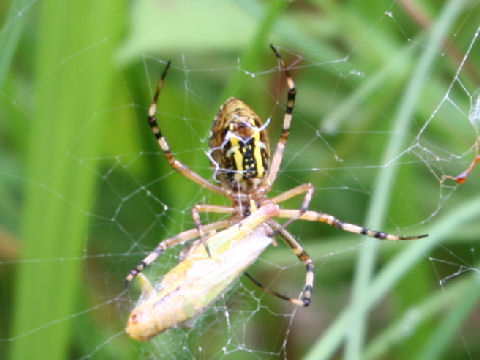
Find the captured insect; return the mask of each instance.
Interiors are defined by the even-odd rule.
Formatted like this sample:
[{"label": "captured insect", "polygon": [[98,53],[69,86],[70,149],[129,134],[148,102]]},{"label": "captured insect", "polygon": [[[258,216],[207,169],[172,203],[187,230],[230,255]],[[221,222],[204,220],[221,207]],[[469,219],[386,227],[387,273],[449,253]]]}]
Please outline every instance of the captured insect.
[{"label": "captured insect", "polygon": [[[265,125],[251,107],[237,98],[229,98],[221,106],[214,120],[210,135],[209,156],[215,169],[214,177],[218,184],[213,184],[176,159],[160,130],[155,116],[160,93],[171,63],[167,63],[156,89],[148,114],[148,121],[158,144],[172,168],[204,188],[222,195],[231,200],[231,206],[204,204],[193,205],[191,212],[196,227],[164,240],[134,268],[130,272],[126,278],[127,285],[170,247],[198,238],[191,253],[173,269],[165,275],[158,290],[154,290],[142,274],[140,281],[145,295],[130,315],[127,331],[134,339],[145,340],[196,315],[205,308],[239,276],[260,254],[277,235],[284,242],[306,267],[305,284],[300,298],[291,298],[266,290],[296,305],[309,306],[314,280],[314,264],[299,242],[286,229],[289,224],[298,219],[322,222],[345,231],[388,240],[410,240],[423,238],[428,235],[410,236],[399,236],[367,229],[361,226],[343,222],[326,213],[308,210],[314,191],[314,186],[310,183],[297,186],[271,198],[266,197],[278,174],[289,135],[296,94],[295,84],[283,59],[274,46],[270,45],[286,78],[287,100],[281,135],[271,157],[269,140]],[[207,224],[201,224],[200,212],[230,214],[230,218]],[[277,204],[300,195],[305,195],[300,209],[279,209]],[[210,272],[220,277],[200,282],[204,288],[191,293],[199,280],[192,269],[199,269],[202,273]],[[208,266],[203,264],[211,258],[212,265],[217,257],[219,261],[207,271]],[[232,268],[229,276],[222,278],[220,273],[226,273],[230,263]],[[181,303],[167,305],[169,296]],[[289,219],[281,225],[273,217]],[[202,291],[213,299],[200,299]],[[250,254],[244,249],[247,245],[252,247]],[[239,256],[244,258],[239,265],[236,261]],[[191,297],[191,303],[184,302],[187,297]],[[212,236],[208,234],[225,229]],[[267,238],[272,239],[264,247]],[[252,245],[258,240],[260,244]]]},{"label": "captured insect", "polygon": [[202,312],[238,278],[260,255],[272,242],[272,230],[264,221],[278,214],[279,208],[277,204],[269,203],[238,223],[208,238],[210,256],[200,240],[193,243],[184,255],[184,259],[167,273],[155,289],[143,274],[138,275],[142,289],[142,296],[138,304],[131,312],[127,324],[126,331],[133,339],[145,341],[171,327],[191,319]]}]

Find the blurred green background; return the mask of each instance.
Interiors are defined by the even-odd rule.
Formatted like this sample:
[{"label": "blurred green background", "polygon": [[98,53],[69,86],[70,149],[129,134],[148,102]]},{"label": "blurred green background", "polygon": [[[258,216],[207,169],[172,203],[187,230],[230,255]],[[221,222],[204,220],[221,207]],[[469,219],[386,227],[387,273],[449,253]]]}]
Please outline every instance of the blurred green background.
[{"label": "blurred green background", "polygon": [[[368,359],[471,359],[480,357],[479,255],[480,223],[479,169],[473,171],[463,186],[442,176],[461,174],[475,157],[478,138],[480,66],[480,7],[477,1],[328,1],[193,1],[141,0],[135,1],[19,0],[0,3],[0,326],[0,358],[21,359],[181,359],[363,358]],[[133,341],[123,333],[124,326],[139,290],[124,291],[124,276],[162,239],[194,226],[189,211],[194,203],[226,203],[172,171],[158,149],[145,119],[157,80],[167,60],[174,61],[159,102],[158,120],[176,156],[208,179],[212,176],[206,152],[211,122],[221,103],[229,96],[241,97],[264,118],[273,118],[268,128],[272,144],[278,139],[286,96],[285,81],[267,44],[275,44],[291,68],[298,91],[291,136],[273,194],[308,181],[317,186],[311,209],[329,212],[343,220],[398,234],[431,234],[426,240],[404,243],[388,243],[344,233],[324,225],[297,221],[290,228],[316,262],[316,280],[312,306],[295,310],[291,305],[264,293],[243,279],[194,325],[193,329],[173,329],[146,344]],[[297,295],[304,282],[304,268],[283,245],[267,250],[251,271],[255,277],[284,294]],[[165,256],[147,273],[151,277],[168,270],[176,260],[175,251]],[[283,206],[297,209],[301,199],[294,199]],[[218,218],[212,215],[203,216],[204,223]]]}]

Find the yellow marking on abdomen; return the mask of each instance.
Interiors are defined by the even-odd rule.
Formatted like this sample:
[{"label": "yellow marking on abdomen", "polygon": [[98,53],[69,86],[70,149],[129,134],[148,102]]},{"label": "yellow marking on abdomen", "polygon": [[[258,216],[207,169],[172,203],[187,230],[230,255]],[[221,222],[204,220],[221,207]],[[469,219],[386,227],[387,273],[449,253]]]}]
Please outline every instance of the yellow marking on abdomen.
[{"label": "yellow marking on abdomen", "polygon": [[254,135],[254,156],[257,172],[257,177],[260,178],[264,176],[265,169],[264,168],[262,158],[261,149],[260,132],[257,130],[255,130]]},{"label": "yellow marking on abdomen", "polygon": [[233,155],[236,167],[237,172],[233,175],[236,181],[241,181],[243,177],[243,160],[244,156],[240,153],[239,146],[239,141],[237,138],[233,137],[230,140],[233,152]]}]

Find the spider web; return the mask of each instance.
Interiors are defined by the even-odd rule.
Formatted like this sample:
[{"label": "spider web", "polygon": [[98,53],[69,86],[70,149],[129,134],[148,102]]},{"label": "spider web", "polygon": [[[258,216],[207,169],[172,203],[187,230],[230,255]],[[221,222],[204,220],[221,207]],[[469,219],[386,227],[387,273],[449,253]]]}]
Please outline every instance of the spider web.
[{"label": "spider web", "polygon": [[[264,119],[271,119],[268,128],[272,145],[278,140],[286,98],[285,80],[266,42],[264,52],[253,64],[239,54],[250,46],[260,14],[258,2],[166,2],[133,2],[128,34],[115,55],[121,87],[113,106],[92,111],[72,145],[65,151],[54,130],[36,123],[31,101],[38,87],[61,71],[75,68],[76,60],[112,47],[112,40],[101,36],[58,61],[56,66],[32,80],[21,76],[6,83],[2,92],[2,156],[0,172],[4,202],[0,226],[3,322],[13,326],[14,291],[13,272],[27,262],[40,272],[49,264],[60,270],[81,264],[84,274],[78,279],[81,292],[77,304],[66,316],[50,318],[18,334],[2,329],[0,343],[1,353],[65,323],[72,324],[69,358],[236,359],[300,358],[323,340],[349,303],[356,274],[356,259],[369,242],[362,237],[332,229],[325,225],[298,221],[288,227],[313,258],[316,278],[312,306],[301,310],[256,288],[248,279],[240,278],[213,306],[184,327],[171,329],[147,343],[136,343],[124,333],[125,320],[139,297],[138,287],[124,291],[123,278],[159,241],[195,226],[190,212],[194,203],[225,204],[224,200],[191,183],[169,167],[153,139],[145,119],[159,74],[170,58],[174,61],[160,98],[157,117],[175,157],[208,179],[213,179],[207,152],[211,120],[225,97],[237,96],[248,103]],[[330,213],[345,221],[364,225],[371,198],[378,189],[377,176],[383,169],[398,168],[387,209],[380,230],[406,236],[430,231],[434,239],[437,228],[452,223],[445,238],[420,253],[421,258],[399,284],[395,282],[386,297],[372,309],[366,352],[373,358],[387,354],[393,345],[408,350],[410,338],[421,338],[422,330],[435,328],[433,316],[443,319],[440,324],[453,324],[454,333],[444,346],[446,353],[473,360],[479,353],[475,320],[479,310],[471,278],[478,273],[478,222],[462,220],[465,213],[476,215],[470,205],[477,195],[478,169],[473,168],[462,186],[454,179],[467,170],[479,153],[480,93],[479,89],[480,27],[477,6],[461,14],[425,77],[411,125],[395,132],[395,119],[415,63],[430,44],[422,27],[432,27],[442,10],[423,11],[407,2],[389,3],[355,30],[342,28],[350,16],[325,18],[317,4],[292,3],[274,29],[272,39],[290,67],[298,92],[291,135],[272,196],[309,181],[317,187],[311,209]],[[47,196],[61,200],[89,221],[81,255],[67,258],[60,248],[54,257],[23,258],[20,253],[21,207],[27,185],[40,190]],[[18,118],[22,128],[31,127],[38,136],[51,138],[78,173],[93,173],[98,187],[92,206],[79,208],[67,192],[57,191],[49,185],[59,169],[46,167],[43,179],[27,177],[19,137]],[[265,285],[288,296],[298,296],[304,283],[304,267],[283,244],[268,249],[249,271]],[[74,147],[86,139],[96,123],[107,123],[113,130],[93,156],[85,156]],[[177,262],[181,246],[170,250],[144,273],[154,282]],[[7,33],[27,15],[36,17],[42,1],[30,1],[4,22],[0,31]],[[382,242],[379,248],[378,273],[410,245]],[[385,158],[385,149],[393,137],[407,136],[399,152]],[[191,21],[201,30],[197,36],[185,32]],[[312,41],[311,46],[294,44],[301,34]],[[235,12],[241,33],[224,14]],[[281,206],[298,209],[301,199],[294,199]],[[203,224],[223,218],[202,213]],[[433,13],[431,23],[414,15]],[[206,28],[212,18],[219,21],[210,33]],[[17,146],[14,155],[8,150]]]}]

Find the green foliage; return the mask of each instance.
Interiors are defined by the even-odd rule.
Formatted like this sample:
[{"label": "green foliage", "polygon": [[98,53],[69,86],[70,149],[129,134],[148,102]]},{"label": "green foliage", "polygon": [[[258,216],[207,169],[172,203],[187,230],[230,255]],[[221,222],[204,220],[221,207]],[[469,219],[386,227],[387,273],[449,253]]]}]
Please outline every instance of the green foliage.
[{"label": "green foliage", "polygon": [[[456,175],[466,169],[475,155],[476,125],[468,116],[478,98],[480,40],[476,38],[480,8],[476,1],[424,1],[407,11],[406,2],[270,1],[243,0],[239,1],[105,1],[13,0],[0,5],[0,107],[0,307],[0,357],[15,359],[118,358],[278,358],[341,358],[397,359],[475,358],[480,355],[478,326],[472,320],[479,307],[478,262],[480,205],[477,168],[464,185],[457,186],[451,181],[441,182],[442,175]],[[194,226],[189,210],[194,203],[226,203],[172,171],[157,148],[145,120],[154,87],[167,59],[174,61],[159,102],[158,120],[176,156],[202,175],[211,179],[211,170],[205,153],[211,121],[219,106],[229,95],[241,97],[264,118],[272,117],[269,129],[272,145],[278,138],[286,88],[268,44],[274,43],[290,65],[298,92],[290,140],[273,195],[309,180],[317,189],[310,208],[331,213],[343,220],[399,234],[430,233],[430,238],[415,242],[392,244],[346,234],[316,223],[294,222],[290,228],[316,262],[316,278],[312,307],[297,310],[243,281],[189,330],[174,329],[144,345],[131,340],[122,331],[138,293],[123,290],[124,276],[159,240]],[[291,295],[301,288],[305,270],[282,244],[267,251],[250,272],[276,290]],[[174,252],[167,254],[148,274],[165,273],[177,260]],[[223,306],[234,309],[228,322],[220,320]],[[299,198],[284,206],[298,208]],[[203,222],[215,220],[216,216],[204,215]],[[421,14],[431,22],[418,23]],[[464,63],[462,58],[474,44]]]}]

